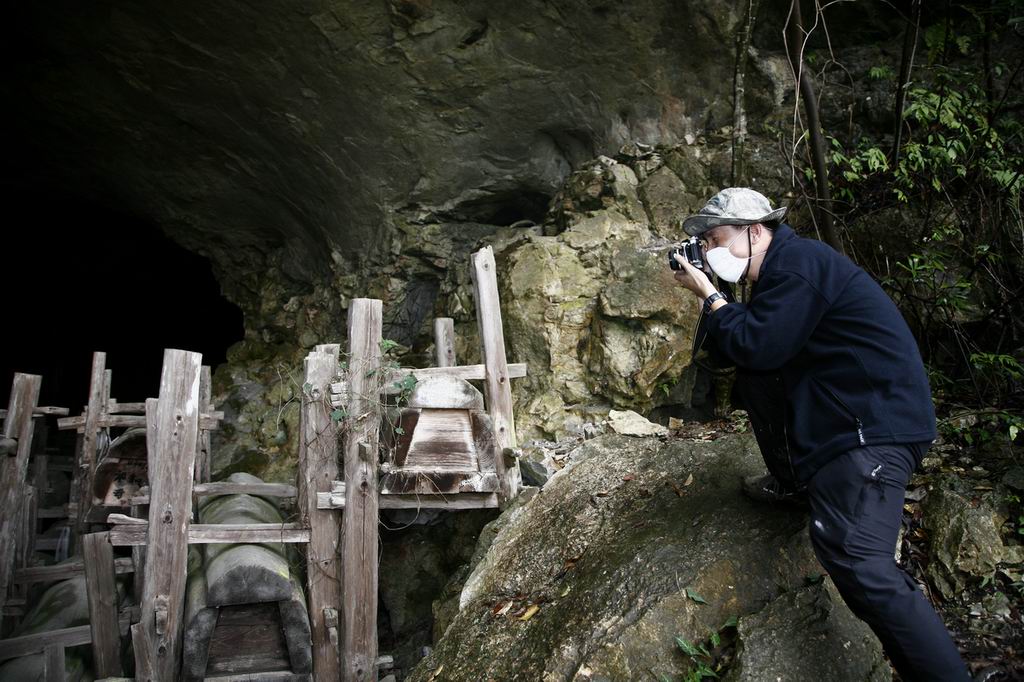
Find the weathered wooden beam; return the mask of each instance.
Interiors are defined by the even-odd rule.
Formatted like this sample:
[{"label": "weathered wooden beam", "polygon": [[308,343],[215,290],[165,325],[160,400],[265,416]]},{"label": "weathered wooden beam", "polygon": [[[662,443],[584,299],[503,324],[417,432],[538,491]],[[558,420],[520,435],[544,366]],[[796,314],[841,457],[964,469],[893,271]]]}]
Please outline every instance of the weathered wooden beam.
[{"label": "weathered wooden beam", "polygon": [[55,645],[47,646],[44,651],[44,678],[45,682],[66,682],[65,657],[65,647],[59,643]]},{"label": "weathered wooden beam", "polygon": [[150,498],[147,557],[143,590],[141,620],[153,678],[161,681],[177,679],[179,672],[189,531],[194,465],[199,426],[199,393],[201,354],[169,349],[165,350],[158,401],[147,400],[147,439]]},{"label": "weathered wooden beam", "polygon": [[[194,480],[199,483],[205,483],[210,480],[211,472],[211,444],[210,429],[203,428],[202,417],[200,417],[200,432],[197,443],[197,447]],[[205,365],[201,367],[200,382],[200,404],[204,410],[212,402],[212,383],[211,368]]]},{"label": "weathered wooden beam", "polygon": [[[187,539],[183,544],[256,543],[308,543],[310,538],[310,530],[300,524],[290,523],[280,524],[190,524],[186,534]],[[110,532],[110,543],[115,546],[147,546],[152,550],[153,542],[148,539],[149,521],[138,524],[120,524],[112,526]]]},{"label": "weathered wooden beam", "polygon": [[[379,509],[435,509],[456,510],[482,508],[498,508],[499,504],[496,493],[462,493],[445,495],[403,494],[383,494],[379,496]],[[317,493],[317,508],[327,510],[345,508],[345,494],[341,493]]]},{"label": "weathered wooden beam", "polygon": [[[471,255],[471,271],[483,359],[486,366],[486,376],[484,384],[488,412],[492,420],[499,453],[506,448],[514,448],[517,444],[514,420],[510,376],[506,357],[495,261],[492,248],[487,246]],[[502,497],[507,501],[517,494],[520,477],[517,463],[513,468],[506,470],[504,457],[499,454],[495,462],[497,475],[502,479]]]},{"label": "weathered wooden beam", "polygon": [[452,318],[435,318],[434,323],[435,356],[437,367],[452,367],[457,365],[454,344],[455,340],[454,321]]},{"label": "weathered wooden beam", "polygon": [[307,591],[312,641],[313,670],[317,679],[338,680],[340,676],[337,618],[331,623],[325,613],[341,611],[340,563],[338,556],[341,522],[337,515],[317,508],[318,493],[330,491],[332,483],[339,475],[337,436],[338,425],[326,407],[328,387],[338,372],[339,349],[337,345],[309,353],[304,362],[304,382],[300,420],[299,464],[297,475],[297,508],[310,527],[307,551]]},{"label": "weathered wooden beam", "polygon": [[[97,428],[119,427],[146,427],[146,419],[144,415],[115,414],[103,416],[96,421]],[[207,430],[216,430],[224,416],[222,411],[202,412],[199,417],[199,427]],[[63,430],[77,429],[83,432],[87,427],[83,417],[69,417],[58,420],[58,429]]]},{"label": "weathered wooden beam", "polygon": [[84,625],[0,640],[0,662],[12,658],[44,652],[48,646],[58,646],[68,647],[89,644],[91,640],[91,631],[89,625]]},{"label": "weathered wooden beam", "polygon": [[195,485],[193,490],[195,497],[209,497],[236,494],[247,494],[257,496],[284,498],[294,498],[298,494],[296,486],[277,483],[245,483],[223,482],[214,482],[210,483],[203,483]]},{"label": "weathered wooden beam", "polygon": [[[12,582],[22,584],[57,582],[84,575],[85,569],[81,560],[70,561],[57,565],[28,567],[16,570],[12,578]],[[114,563],[115,574],[125,574],[134,572],[132,558],[115,558]]]},{"label": "weathered wooden beam", "polygon": [[8,418],[4,421],[3,437],[17,442],[13,455],[0,456],[0,610],[5,602],[12,573],[15,568],[17,545],[20,534],[24,509],[23,492],[27,474],[33,434],[32,412],[38,402],[41,380],[41,376],[15,373],[12,385],[8,410]]},{"label": "weathered wooden beam", "polygon": [[380,371],[382,331],[382,301],[374,299],[357,298],[350,301],[348,325],[350,393],[348,415],[369,415],[364,419],[353,419],[345,433],[344,468],[346,487],[346,505],[343,517],[342,554],[344,597],[343,605],[342,680],[351,682],[376,679],[378,579],[378,449],[380,414],[380,403],[375,391],[376,373]]},{"label": "weathered wooden beam", "polygon": [[118,609],[113,548],[109,541],[109,532],[87,534],[82,536],[83,561],[85,569],[92,641],[94,671],[97,677],[123,676],[120,655],[120,636],[118,624]]},{"label": "weathered wooden beam", "polygon": [[[389,395],[400,393],[402,389],[394,386],[410,373],[419,381],[441,376],[450,376],[467,380],[484,380],[486,376],[486,366],[482,364],[447,367],[417,368],[405,368],[389,370],[381,388],[382,392]],[[347,404],[348,386],[346,381],[331,383],[331,401],[335,408]],[[527,363],[515,363],[508,366],[508,379],[527,377]]]},{"label": "weathered wooden beam", "polygon": [[[82,438],[73,485],[77,490],[77,518],[74,527],[77,531],[82,531],[86,524],[86,518],[93,502],[93,484],[97,460],[96,443],[100,420],[106,416],[105,408],[109,395],[104,393],[109,386],[105,368],[106,352],[96,351],[93,355],[88,402],[82,420]],[[63,420],[58,420],[58,426]]]}]

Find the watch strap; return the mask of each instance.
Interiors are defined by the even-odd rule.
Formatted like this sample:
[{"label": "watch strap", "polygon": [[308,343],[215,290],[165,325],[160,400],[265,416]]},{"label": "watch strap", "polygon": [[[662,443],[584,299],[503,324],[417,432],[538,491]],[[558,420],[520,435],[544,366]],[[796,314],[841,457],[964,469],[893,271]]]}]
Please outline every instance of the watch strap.
[{"label": "watch strap", "polygon": [[703,309],[704,313],[710,313],[711,305],[716,301],[720,299],[725,300],[726,298],[722,292],[716,291],[707,297],[704,301],[703,305]]}]

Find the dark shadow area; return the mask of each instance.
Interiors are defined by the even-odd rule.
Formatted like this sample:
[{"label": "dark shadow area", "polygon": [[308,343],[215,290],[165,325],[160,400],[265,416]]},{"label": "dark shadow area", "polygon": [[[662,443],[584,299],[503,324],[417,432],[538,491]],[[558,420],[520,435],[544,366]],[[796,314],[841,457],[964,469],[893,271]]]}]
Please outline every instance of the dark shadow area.
[{"label": "dark shadow area", "polygon": [[6,408],[14,371],[42,375],[41,404],[67,407],[77,416],[87,401],[93,351],[105,351],[112,374],[112,397],[122,402],[134,402],[158,395],[163,349],[172,348],[201,352],[204,364],[214,366],[225,361],[227,347],[243,337],[242,312],[222,297],[208,260],[177,245],[149,222],[77,198],[53,194],[5,182],[0,188],[6,215],[6,229],[0,239],[4,272],[3,357],[0,369],[0,400]]}]

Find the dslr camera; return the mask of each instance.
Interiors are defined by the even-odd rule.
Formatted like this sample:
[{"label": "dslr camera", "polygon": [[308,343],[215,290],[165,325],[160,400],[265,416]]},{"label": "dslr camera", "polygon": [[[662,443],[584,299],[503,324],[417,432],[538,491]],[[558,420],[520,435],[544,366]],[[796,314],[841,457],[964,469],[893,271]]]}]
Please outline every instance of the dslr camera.
[{"label": "dslr camera", "polygon": [[682,243],[681,246],[671,249],[668,254],[670,268],[674,270],[682,270],[683,266],[674,258],[675,254],[679,254],[694,267],[699,270],[705,271],[704,250],[701,241],[696,237],[691,237],[690,239]]}]

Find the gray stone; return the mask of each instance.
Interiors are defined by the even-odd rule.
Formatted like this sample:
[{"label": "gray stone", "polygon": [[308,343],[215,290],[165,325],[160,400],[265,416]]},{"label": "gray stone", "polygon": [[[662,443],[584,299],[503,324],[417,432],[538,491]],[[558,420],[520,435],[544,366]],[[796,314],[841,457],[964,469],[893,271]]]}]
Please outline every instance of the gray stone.
[{"label": "gray stone", "polygon": [[[784,594],[799,590],[807,577],[821,572],[809,543],[806,515],[800,511],[763,508],[740,494],[739,479],[764,468],[750,435],[730,435],[706,444],[609,434],[585,442],[564,467],[527,501],[512,506],[495,521],[493,540],[483,533],[477,548],[483,551],[462,587],[459,609],[430,653],[410,674],[409,680],[428,680],[439,667],[447,680],[516,679],[530,680],[595,679],[621,680],[684,675],[688,666],[673,642],[677,635],[698,642],[730,617],[753,615]],[[827,601],[829,642],[839,642],[846,630],[841,600]],[[861,665],[838,656],[838,674],[855,676]],[[821,596],[810,592],[813,599],[799,598],[791,606],[799,612]],[[779,612],[791,609],[787,602],[777,602]]]},{"label": "gray stone", "polygon": [[860,682],[865,681],[880,682],[892,679],[891,668],[883,657],[880,643],[868,626],[849,611],[831,580],[827,578],[821,582],[780,596],[759,612],[740,618],[737,626],[738,644],[736,659],[723,682],[758,682],[781,679],[790,682]]},{"label": "gray stone", "polygon": [[1015,562],[1020,560],[1020,553],[1005,547],[999,530],[1006,517],[998,510],[998,501],[991,495],[980,496],[976,505],[972,503],[973,494],[964,482],[954,476],[942,476],[935,479],[929,492],[922,502],[924,523],[929,532],[929,548],[930,560],[927,571],[928,576],[945,598],[953,598],[963,591],[969,581],[993,576],[999,563],[1006,561]]}]

